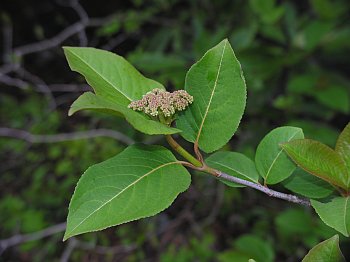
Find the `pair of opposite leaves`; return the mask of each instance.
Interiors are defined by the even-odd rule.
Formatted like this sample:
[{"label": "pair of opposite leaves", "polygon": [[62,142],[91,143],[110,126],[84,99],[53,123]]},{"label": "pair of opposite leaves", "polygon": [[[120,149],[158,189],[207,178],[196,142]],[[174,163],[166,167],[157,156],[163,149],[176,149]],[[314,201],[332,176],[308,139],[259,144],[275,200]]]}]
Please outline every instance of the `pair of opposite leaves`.
[{"label": "pair of opposite leaves", "polygon": [[[230,45],[227,40],[224,40],[207,52],[200,61],[193,65],[187,74],[185,90],[194,97],[195,101],[190,108],[178,116],[177,125],[181,130],[169,127],[153,120],[142,114],[127,108],[130,101],[139,99],[146,93],[155,88],[165,89],[162,85],[143,76],[123,58],[108,52],[91,48],[79,48],[69,47],[65,48],[65,53],[71,69],[82,74],[93,88],[95,93],[85,93],[74,102],[68,114],[84,109],[90,109],[124,116],[128,122],[138,130],[147,134],[170,134],[182,131],[181,135],[190,142],[198,142],[200,148],[206,152],[215,151],[227,143],[237,129],[245,107],[246,99],[246,88],[240,65],[236,58]],[[132,145],[118,155],[106,161],[91,167],[85,172],[79,181],[70,203],[67,221],[67,227],[64,239],[81,233],[99,230],[114,225],[153,215],[165,209],[171,204],[178,194],[186,190],[190,183],[190,176],[188,172],[168,149],[158,146]]]},{"label": "pair of opposite leaves", "polygon": [[99,111],[110,112],[124,116],[128,122],[138,130],[147,134],[171,134],[179,132],[187,140],[191,142],[197,142],[200,148],[207,153],[212,152],[220,148],[228,142],[237,129],[243,114],[246,103],[246,87],[241,67],[227,39],[223,41],[211,49],[196,63],[191,67],[186,76],[185,90],[194,97],[194,104],[179,114],[176,122],[177,128],[169,127],[151,119],[147,116],[127,108],[127,106],[131,101],[140,99],[145,94],[155,88],[165,89],[160,83],[144,77],[129,63],[123,58],[112,53],[92,48],[64,47],[65,53],[71,69],[78,72],[84,76],[89,84],[93,87],[95,94],[89,92],[84,94],[75,101],[70,110],[69,115],[83,109],[91,109]]}]

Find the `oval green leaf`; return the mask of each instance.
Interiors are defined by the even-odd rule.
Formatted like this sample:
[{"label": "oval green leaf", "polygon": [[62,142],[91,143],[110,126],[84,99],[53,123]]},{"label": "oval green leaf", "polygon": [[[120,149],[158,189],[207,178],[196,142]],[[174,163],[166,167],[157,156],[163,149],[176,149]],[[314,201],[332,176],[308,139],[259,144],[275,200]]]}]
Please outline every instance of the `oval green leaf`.
[{"label": "oval green leaf", "polygon": [[339,237],[340,236],[336,235],[331,238],[324,241],[318,244],[309,251],[302,261],[303,262],[315,262],[319,261],[326,262],[341,262],[346,260],[344,258],[339,247]]},{"label": "oval green leaf", "polygon": [[[206,162],[209,166],[219,170],[228,174],[229,175],[250,181],[258,184],[259,175],[256,169],[253,161],[244,155],[240,153],[234,152],[220,151],[222,152],[217,152],[209,156],[206,160]],[[234,187],[245,187],[235,183],[224,181],[226,180],[219,180],[221,181],[229,186]]]},{"label": "oval green leaf", "polygon": [[345,189],[349,189],[349,175],[347,172],[344,161],[339,154],[329,147],[317,141],[312,140],[308,139],[302,139],[300,140],[296,140],[283,144],[282,146],[286,153],[302,168],[308,172],[332,184],[340,187]]},{"label": "oval green leaf", "polygon": [[75,235],[104,229],[108,227],[116,225],[157,214],[167,208],[174,200],[178,194],[186,190],[189,186],[191,178],[188,172],[168,149],[158,146],[134,145],[129,147],[115,157],[91,167],[83,174],[78,183],[70,203],[66,229],[64,240]]},{"label": "oval green leaf", "polygon": [[92,110],[105,113],[109,113],[125,117],[125,118],[133,127],[139,131],[149,135],[160,134],[172,134],[177,133],[182,131],[168,126],[156,121],[151,120],[147,115],[134,111],[128,108],[124,105],[118,103],[118,101],[111,102],[105,99],[90,92],[86,92],[79,97],[72,105],[69,111],[69,115],[71,115],[78,111],[83,110]]},{"label": "oval green leaf", "polygon": [[350,196],[346,197],[336,197],[329,199],[321,201],[311,200],[311,204],[319,216],[325,224],[335,229],[344,235],[348,237],[350,233],[350,200],[349,202]]},{"label": "oval green leaf", "polygon": [[292,176],[291,176],[282,182],[283,186],[289,190],[300,195],[304,196],[308,198],[318,199],[328,197],[333,191],[334,193],[334,188],[330,184],[325,181],[314,176],[299,168],[295,170]]},{"label": "oval green leaf", "polygon": [[83,75],[88,83],[92,86],[96,94],[97,95],[113,102],[116,101],[123,105],[128,105],[131,101],[139,99],[145,94],[155,88],[165,89],[161,84],[153,80],[146,78],[122,57],[108,51],[86,47],[64,47],[64,52],[68,61],[70,68],[75,71]]},{"label": "oval green leaf", "polygon": [[195,64],[189,70],[186,77],[185,90],[194,97],[194,102],[188,109],[178,115],[177,127],[184,131],[180,134],[188,141],[198,143],[199,148],[208,153],[217,150],[227,143],[233,135],[237,129],[243,114],[246,102],[246,88],[244,79],[240,64],[236,58],[228,40],[224,40],[211,49]]},{"label": "oval green leaf", "polygon": [[283,151],[283,150],[280,146],[281,143],[290,141],[295,139],[299,139],[304,137],[302,129],[295,127],[287,126],[283,126],[285,127],[280,127],[273,130],[265,136],[259,144],[256,151],[255,161],[257,169],[261,176],[263,177],[266,184],[275,184],[280,182],[289,177],[293,173],[296,168],[294,164]]}]

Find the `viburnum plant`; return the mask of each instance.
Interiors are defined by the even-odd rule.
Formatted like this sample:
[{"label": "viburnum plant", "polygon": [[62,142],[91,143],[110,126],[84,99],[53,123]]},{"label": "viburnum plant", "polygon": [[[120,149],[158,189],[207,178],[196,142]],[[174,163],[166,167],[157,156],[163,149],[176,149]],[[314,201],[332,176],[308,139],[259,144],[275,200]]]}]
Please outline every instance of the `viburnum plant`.
[{"label": "viburnum plant", "polygon": [[[217,151],[229,141],[236,131],[245,109],[247,92],[244,78],[241,67],[228,40],[224,40],[205,53],[203,57],[189,69],[186,77],[184,90],[178,90],[172,93],[165,90],[163,85],[153,80],[146,78],[122,57],[109,52],[92,48],[74,47],[65,47],[64,50],[71,69],[83,75],[94,91],[82,94],[71,106],[69,115],[84,109],[99,111],[123,117],[137,130],[149,135],[164,135],[171,149],[176,152],[181,161],[168,149],[163,146],[139,144],[131,145],[118,155],[101,163],[91,166],[80,178],[70,203],[64,240],[75,235],[98,230],[157,214],[168,207],[178,195],[189,187],[191,179],[188,169],[207,173],[230,187],[240,187],[247,186],[263,192],[270,196],[307,206],[312,206],[324,222],[349,237],[350,226],[350,123],[339,136],[335,150],[316,141],[305,139],[301,128],[289,126],[278,127],[266,135],[258,145],[254,161],[239,152]],[[172,134],[178,134],[193,144],[193,154],[187,151],[173,138]],[[288,190],[297,195],[278,192],[268,187],[280,182]],[[334,244],[337,238],[331,238],[328,243]],[[203,153],[212,153],[204,159]]]}]

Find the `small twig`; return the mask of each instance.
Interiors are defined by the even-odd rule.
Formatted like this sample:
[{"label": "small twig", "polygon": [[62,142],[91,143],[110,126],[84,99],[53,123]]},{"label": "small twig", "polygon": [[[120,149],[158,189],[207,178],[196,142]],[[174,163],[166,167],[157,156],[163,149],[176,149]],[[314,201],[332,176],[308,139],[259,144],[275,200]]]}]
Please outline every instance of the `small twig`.
[{"label": "small twig", "polygon": [[44,51],[55,47],[59,45],[68,38],[79,32],[85,28],[85,25],[83,24],[80,21],[73,24],[65,29],[55,36],[49,39],[48,39],[38,42],[33,43],[18,47],[14,49],[14,53],[18,56],[22,56],[27,55],[33,53]]},{"label": "small twig", "polygon": [[66,227],[66,223],[61,223],[47,228],[40,231],[29,234],[21,234],[15,235],[7,239],[0,240],[0,254],[2,254],[7,248],[21,244],[27,242],[38,240],[55,234],[64,231]]},{"label": "small twig", "polygon": [[90,250],[94,252],[102,255],[109,254],[125,253],[130,252],[136,249],[137,247],[137,245],[136,244],[124,245],[118,245],[109,247],[107,246],[96,245],[93,243],[81,242],[83,241],[76,240],[77,244],[76,247],[80,249],[86,250]]},{"label": "small twig", "polygon": [[2,32],[3,38],[3,60],[5,64],[10,63],[11,59],[12,48],[13,44],[13,30],[12,23],[10,19],[7,15],[4,14],[3,16],[4,16],[2,20],[3,24],[3,28]]},{"label": "small twig", "polygon": [[61,262],[68,262],[71,255],[74,250],[77,246],[78,242],[75,238],[70,238],[68,241],[68,243],[61,256],[60,261]]},{"label": "small twig", "polygon": [[31,84],[22,80],[22,79],[11,77],[7,75],[2,75],[0,72],[0,83],[2,83],[8,86],[16,87],[20,89],[26,90],[30,85]]},{"label": "small twig", "polygon": [[217,170],[214,171],[217,173],[217,178],[222,179],[249,187],[253,188],[262,192],[272,197],[278,198],[281,199],[306,206],[311,206],[310,201],[307,199],[301,198],[297,196],[276,191],[268,188],[262,185],[232,176]]},{"label": "small twig", "polygon": [[23,79],[29,81],[41,91],[46,97],[48,101],[50,109],[53,110],[56,108],[56,102],[54,97],[50,89],[44,80],[43,80],[39,77],[38,76],[31,73],[23,68],[18,68],[16,71],[17,73],[21,75]]},{"label": "small twig", "polygon": [[0,136],[18,139],[26,141],[30,143],[53,143],[67,141],[100,137],[109,137],[117,140],[125,144],[129,145],[135,143],[132,139],[125,135],[117,131],[108,129],[96,129],[85,131],[81,131],[70,133],[64,133],[49,135],[35,135],[25,130],[9,128],[4,127],[0,129]]},{"label": "small twig", "polygon": [[[75,10],[79,17],[82,24],[87,25],[89,22],[89,18],[85,10],[79,2],[78,0],[71,0],[71,7]],[[84,28],[79,32],[78,33],[79,40],[80,42],[80,46],[87,46],[88,42],[87,36]]]},{"label": "small twig", "polygon": [[111,39],[104,45],[101,48],[105,50],[112,50],[119,45],[125,41],[128,37],[129,36],[125,34],[121,34]]}]

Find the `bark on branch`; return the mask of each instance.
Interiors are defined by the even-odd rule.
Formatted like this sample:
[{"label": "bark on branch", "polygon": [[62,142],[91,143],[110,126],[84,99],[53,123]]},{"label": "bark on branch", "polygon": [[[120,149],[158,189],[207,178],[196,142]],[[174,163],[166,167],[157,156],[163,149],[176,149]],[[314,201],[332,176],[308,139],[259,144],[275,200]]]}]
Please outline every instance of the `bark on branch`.
[{"label": "bark on branch", "polygon": [[307,199],[301,198],[297,196],[276,191],[268,188],[260,184],[255,183],[242,179],[238,178],[216,170],[217,176],[217,178],[243,185],[249,187],[253,188],[262,192],[272,197],[273,197],[281,199],[294,203],[306,206],[311,206],[311,202]]}]

